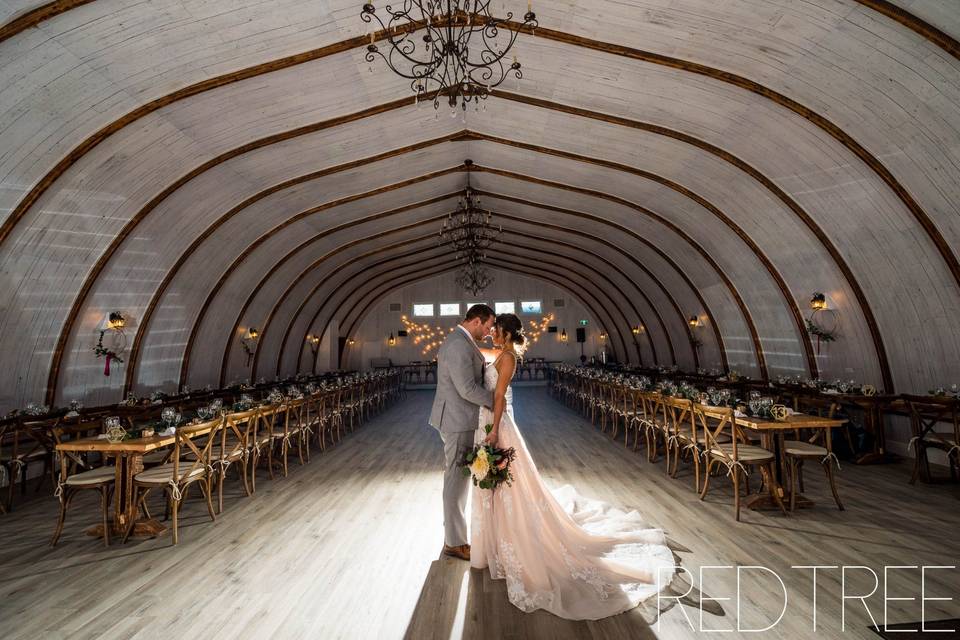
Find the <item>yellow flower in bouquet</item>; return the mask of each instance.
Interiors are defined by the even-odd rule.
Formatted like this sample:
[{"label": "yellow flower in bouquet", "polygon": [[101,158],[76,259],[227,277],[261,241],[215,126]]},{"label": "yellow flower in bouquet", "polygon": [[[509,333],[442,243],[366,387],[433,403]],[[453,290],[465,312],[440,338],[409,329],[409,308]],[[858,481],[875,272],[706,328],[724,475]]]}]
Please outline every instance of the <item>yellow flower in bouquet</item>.
[{"label": "yellow flower in bouquet", "polygon": [[486,477],[490,470],[490,466],[486,450],[481,447],[477,452],[477,454],[470,466],[470,471],[476,481],[481,481]]}]

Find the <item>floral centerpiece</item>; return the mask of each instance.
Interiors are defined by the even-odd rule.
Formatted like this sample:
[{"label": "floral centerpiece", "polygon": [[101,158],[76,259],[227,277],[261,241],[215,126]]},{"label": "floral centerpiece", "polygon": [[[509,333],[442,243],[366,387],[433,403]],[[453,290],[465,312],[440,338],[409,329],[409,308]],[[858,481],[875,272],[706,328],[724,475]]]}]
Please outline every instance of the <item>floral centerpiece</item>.
[{"label": "floral centerpiece", "polygon": [[[466,454],[461,462],[462,472],[464,476],[472,477],[473,484],[482,489],[494,489],[503,484],[510,486],[513,478],[509,467],[515,456],[514,448],[501,449],[488,444],[481,443],[476,445]],[[489,434],[492,430],[492,424],[486,424],[485,431]]]}]

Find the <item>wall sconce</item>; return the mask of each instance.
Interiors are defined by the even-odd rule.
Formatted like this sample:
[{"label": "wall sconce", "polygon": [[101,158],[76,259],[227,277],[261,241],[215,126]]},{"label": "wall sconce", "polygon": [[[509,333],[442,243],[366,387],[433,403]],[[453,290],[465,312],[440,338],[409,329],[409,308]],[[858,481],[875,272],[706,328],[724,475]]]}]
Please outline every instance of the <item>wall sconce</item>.
[{"label": "wall sconce", "polygon": [[631,330],[634,335],[638,335],[644,331],[644,329],[643,325],[639,324],[637,324],[631,328]]},{"label": "wall sconce", "polygon": [[353,346],[355,345],[355,341],[353,338],[349,338],[347,342],[349,346]]},{"label": "wall sconce", "polygon": [[126,320],[120,312],[110,312],[108,316],[106,326],[108,329],[117,331],[122,330],[125,326]]},{"label": "wall sconce", "polygon": [[388,346],[393,348],[396,344],[396,339],[393,333],[394,332],[391,332],[388,338]]},{"label": "wall sconce", "polygon": [[249,367],[254,354],[258,338],[259,338],[259,331],[254,327],[249,327],[245,335],[241,339],[241,345],[247,357],[246,366]]},{"label": "wall sconce", "polygon": [[700,326],[700,322],[697,316],[693,315],[688,319],[688,323],[691,328],[695,328],[699,326]]},{"label": "wall sconce", "polygon": [[563,344],[568,342],[568,337],[567,333],[565,329],[562,329],[561,333],[560,334],[560,340]]},{"label": "wall sconce", "polygon": [[313,355],[316,356],[318,352],[320,340],[319,336],[308,334],[306,337],[306,341]]},{"label": "wall sconce", "polygon": [[602,331],[599,336],[599,338],[601,341],[605,341],[607,339],[607,335],[605,331]]},{"label": "wall sconce", "polygon": [[827,304],[825,296],[822,292],[815,292],[812,296],[810,302],[810,308],[816,311],[823,310],[827,308]]}]

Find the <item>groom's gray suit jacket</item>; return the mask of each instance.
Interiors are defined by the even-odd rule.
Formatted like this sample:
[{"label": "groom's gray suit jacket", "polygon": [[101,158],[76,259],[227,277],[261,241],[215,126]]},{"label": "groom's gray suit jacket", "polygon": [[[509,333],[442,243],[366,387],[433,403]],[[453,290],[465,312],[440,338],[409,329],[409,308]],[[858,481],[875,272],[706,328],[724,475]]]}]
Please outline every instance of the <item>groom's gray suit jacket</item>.
[{"label": "groom's gray suit jacket", "polygon": [[438,352],[438,365],[436,394],[429,420],[429,424],[443,433],[451,433],[473,431],[478,428],[478,410],[480,406],[493,407],[493,392],[483,388],[483,372],[484,358],[470,337],[458,326],[445,339]]}]

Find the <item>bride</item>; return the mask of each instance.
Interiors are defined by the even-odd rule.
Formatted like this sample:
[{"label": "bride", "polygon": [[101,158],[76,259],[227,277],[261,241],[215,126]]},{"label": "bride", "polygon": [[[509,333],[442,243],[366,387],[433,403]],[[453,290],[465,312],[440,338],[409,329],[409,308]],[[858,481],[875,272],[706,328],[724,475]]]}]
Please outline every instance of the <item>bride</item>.
[{"label": "bride", "polygon": [[[661,530],[648,528],[635,511],[623,512],[598,501],[583,498],[569,484],[551,492],[544,483],[514,421],[511,381],[525,344],[522,324],[515,314],[497,315],[493,331],[494,349],[482,350],[489,364],[484,369],[484,386],[494,389],[494,409],[481,408],[475,442],[489,442],[500,448],[514,447],[516,456],[511,465],[513,483],[491,490],[473,488],[471,566],[480,569],[488,568],[493,579],[506,579],[509,601],[527,613],[541,608],[566,619],[595,620],[627,611],[663,589],[674,576],[674,559]],[[485,434],[484,425],[493,424],[492,432]]]}]

